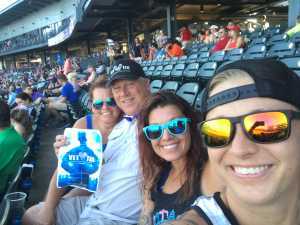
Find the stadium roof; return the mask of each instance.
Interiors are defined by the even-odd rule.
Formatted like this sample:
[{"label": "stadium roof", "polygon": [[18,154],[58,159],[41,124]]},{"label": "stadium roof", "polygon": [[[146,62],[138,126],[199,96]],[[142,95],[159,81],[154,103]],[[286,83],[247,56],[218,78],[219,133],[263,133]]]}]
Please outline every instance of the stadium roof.
[{"label": "stadium roof", "polygon": [[29,14],[39,10],[44,7],[45,7],[54,2],[58,2],[60,0],[6,0],[6,2],[4,3],[0,3],[0,26],[8,24],[16,20],[16,18],[20,19],[20,18],[24,17]]}]

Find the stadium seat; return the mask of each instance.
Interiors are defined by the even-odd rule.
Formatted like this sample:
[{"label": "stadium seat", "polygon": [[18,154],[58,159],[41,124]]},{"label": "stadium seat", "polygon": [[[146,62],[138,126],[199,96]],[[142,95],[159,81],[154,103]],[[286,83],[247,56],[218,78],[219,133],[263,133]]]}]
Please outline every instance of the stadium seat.
[{"label": "stadium seat", "polygon": [[158,60],[159,59],[153,59],[151,63],[152,66],[157,66]]},{"label": "stadium seat", "polygon": [[148,67],[146,66],[144,66],[143,69],[144,73],[145,71],[145,74],[148,69]]},{"label": "stadium seat", "polygon": [[159,91],[162,87],[163,85],[163,81],[161,80],[153,80],[150,84],[150,89],[151,93],[155,93]]},{"label": "stadium seat", "polygon": [[271,37],[268,41],[267,44],[267,46],[270,46],[275,44],[278,43],[286,41],[288,36],[284,33],[283,34],[279,34],[272,36]]},{"label": "stadium seat", "polygon": [[222,62],[224,60],[226,52],[224,51],[216,51],[218,52],[214,52],[209,58],[209,61],[216,62]]},{"label": "stadium seat", "polygon": [[269,57],[277,57],[281,58],[286,57],[290,57],[294,56],[295,50],[295,44],[292,42],[279,42],[281,43],[274,44],[267,53],[266,55]]},{"label": "stadium seat", "polygon": [[146,76],[147,76],[151,77],[156,68],[155,66],[152,66],[148,67],[148,68],[146,72]]},{"label": "stadium seat", "polygon": [[173,65],[170,64],[165,66],[164,67],[160,74],[160,78],[164,80],[168,80],[170,79],[171,73],[173,69]]},{"label": "stadium seat", "polygon": [[297,73],[298,76],[300,76],[300,57],[296,57],[292,58],[284,58],[280,60],[284,63],[291,69],[296,73]]},{"label": "stadium seat", "polygon": [[190,57],[189,55],[186,61],[187,64],[188,62],[188,64],[197,62],[198,55],[196,52],[195,54],[191,54]]},{"label": "stadium seat", "polygon": [[172,57],[170,61],[171,66],[172,65],[175,65],[178,61],[178,57]]},{"label": "stadium seat", "polygon": [[163,85],[162,90],[167,90],[177,92],[177,91],[179,87],[179,83],[175,81],[169,81],[167,82]]},{"label": "stadium seat", "polygon": [[184,56],[182,56],[178,59],[177,63],[181,64],[185,64],[188,58],[185,54]]},{"label": "stadium seat", "polygon": [[202,52],[198,57],[197,62],[202,63],[202,64],[208,62],[210,54],[209,52]]},{"label": "stadium seat", "polygon": [[217,62],[208,62],[204,64],[203,64],[198,71],[197,76],[197,78],[205,81],[209,80],[214,74],[217,68]]},{"label": "stadium seat", "polygon": [[160,66],[157,66],[153,72],[151,77],[152,79],[156,79],[159,78],[162,71],[164,67],[162,65],[158,65]]},{"label": "stadium seat", "polygon": [[176,93],[178,95],[184,99],[191,105],[193,106],[197,95],[199,91],[199,84],[194,82],[190,83],[186,83],[182,85]]},{"label": "stadium seat", "polygon": [[251,47],[257,45],[262,45],[266,44],[267,38],[265,37],[259,37],[254,39],[253,39],[249,45]]},{"label": "stadium seat", "polygon": [[147,60],[145,65],[147,66],[151,66],[152,62],[152,60]]},{"label": "stadium seat", "polygon": [[163,65],[169,65],[171,62],[171,58],[167,58],[163,60]]},{"label": "stadium seat", "polygon": [[183,76],[184,80],[196,80],[196,76],[198,71],[200,67],[200,64],[198,63],[190,63],[192,64],[188,64],[183,73]]},{"label": "stadium seat", "polygon": [[179,63],[181,64],[176,64],[173,68],[172,72],[171,73],[171,79],[174,80],[181,80],[183,75],[183,72],[185,68],[185,64],[183,63]]},{"label": "stadium seat", "polygon": [[262,32],[260,31],[254,31],[254,32],[250,34],[249,39],[252,40],[253,40],[262,36]]},{"label": "stadium seat", "polygon": [[225,55],[225,60],[232,61],[240,60],[242,58],[244,50],[243,48],[236,48],[234,49],[233,49],[227,52],[226,57]]},{"label": "stadium seat", "polygon": [[199,50],[200,53],[207,52],[209,52],[210,48],[208,45],[204,45],[206,46],[201,47]]},{"label": "stadium seat", "polygon": [[195,102],[194,107],[196,111],[201,112],[202,101],[202,97],[205,90],[205,88],[201,91],[200,91],[196,98]]},{"label": "stadium seat", "polygon": [[243,55],[243,59],[253,59],[264,58],[266,54],[266,46],[264,45],[256,45],[254,46],[253,46],[246,50],[246,51]]}]

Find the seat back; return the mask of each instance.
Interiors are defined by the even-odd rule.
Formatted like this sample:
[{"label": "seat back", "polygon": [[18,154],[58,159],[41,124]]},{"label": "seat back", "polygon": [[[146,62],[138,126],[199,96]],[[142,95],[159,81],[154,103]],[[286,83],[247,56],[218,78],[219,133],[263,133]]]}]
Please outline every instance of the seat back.
[{"label": "seat back", "polygon": [[202,52],[198,57],[197,62],[203,63],[208,62],[210,54],[209,52]]},{"label": "seat back", "polygon": [[194,107],[196,110],[196,111],[201,112],[202,101],[204,90],[205,92],[205,88],[201,91],[200,91],[196,98],[195,102]]},{"label": "seat back", "polygon": [[270,46],[275,44],[278,43],[286,41],[288,36],[286,36],[288,35],[284,33],[282,34],[278,34],[271,36],[271,37],[267,43],[267,46]]},{"label": "seat back", "polygon": [[191,63],[189,64],[188,64],[183,73],[184,78],[187,79],[196,79],[196,76],[198,71],[200,67],[200,64],[198,63]]},{"label": "seat back", "polygon": [[185,54],[184,56],[179,57],[178,61],[176,62],[180,64],[185,64],[188,58]]},{"label": "seat back", "polygon": [[198,54],[196,53],[194,54],[192,54],[187,58],[186,63],[193,63],[197,62]]},{"label": "seat back", "polygon": [[258,37],[254,39],[253,39],[250,44],[250,47],[257,45],[265,45],[267,40],[267,38],[265,37]]},{"label": "seat back", "polygon": [[169,81],[164,84],[166,85],[163,85],[162,90],[174,91],[175,92],[177,91],[179,87],[179,83],[175,81]]},{"label": "seat back", "polygon": [[203,79],[207,80],[211,78],[214,74],[217,68],[217,62],[210,62],[203,64],[198,71],[197,76],[198,77],[201,79]]},{"label": "seat back", "polygon": [[224,51],[218,51],[216,52],[215,52],[209,57],[209,61],[218,62],[222,62],[224,60],[226,52]]},{"label": "seat back", "polygon": [[248,49],[247,50],[244,54],[243,57],[243,59],[253,59],[264,58],[266,54],[266,46],[264,45],[257,45],[253,46]]},{"label": "seat back", "polygon": [[160,75],[164,67],[161,65],[160,65],[156,67],[152,74],[152,75],[154,78],[158,78]]},{"label": "seat back", "polygon": [[164,67],[160,75],[161,78],[164,79],[168,79],[170,76],[173,69],[173,65],[170,64],[165,66]]},{"label": "seat back", "polygon": [[176,64],[173,68],[172,72],[171,73],[171,77],[176,77],[174,78],[182,77],[184,69],[185,69],[185,64],[181,63],[180,64]]},{"label": "seat back", "polygon": [[244,50],[243,48],[236,48],[231,50],[230,50],[225,57],[225,60],[232,61],[240,60],[242,57]]},{"label": "seat back", "polygon": [[163,81],[161,80],[153,80],[150,84],[150,89],[151,93],[155,93],[159,91],[162,87],[163,85]]},{"label": "seat back", "polygon": [[155,70],[157,68],[155,66],[152,66],[148,67],[148,68],[146,72],[146,76],[151,76]]},{"label": "seat back", "polygon": [[186,83],[182,85],[176,93],[178,95],[184,99],[191,105],[193,106],[197,95],[199,91],[199,84],[194,82],[190,83]]},{"label": "seat back", "polygon": [[296,48],[295,49],[295,44],[292,42],[279,42],[281,43],[274,44],[267,53],[267,56],[272,57],[277,57],[281,58],[286,57],[290,57],[294,55]]}]

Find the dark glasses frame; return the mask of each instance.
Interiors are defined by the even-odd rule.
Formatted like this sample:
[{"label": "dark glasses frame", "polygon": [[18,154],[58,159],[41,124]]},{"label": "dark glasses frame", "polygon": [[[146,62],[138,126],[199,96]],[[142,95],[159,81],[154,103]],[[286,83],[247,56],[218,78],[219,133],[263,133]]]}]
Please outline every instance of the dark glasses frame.
[{"label": "dark glasses frame", "polygon": [[92,105],[94,106],[92,107],[98,110],[102,109],[102,108],[104,104],[104,103],[109,107],[114,107],[116,106],[116,102],[115,102],[114,98],[106,98],[106,100],[105,101],[101,100],[97,100],[93,101]]},{"label": "dark glasses frame", "polygon": [[[144,127],[143,130],[144,135],[149,141],[160,140],[163,135],[165,129],[167,130],[170,135],[175,136],[181,135],[185,133],[187,129],[187,125],[190,121],[191,123],[191,119],[184,117],[179,117],[181,118],[176,118],[169,121],[163,124],[152,124]],[[174,122],[174,120],[179,121],[180,121],[184,122],[185,126],[183,131],[179,134],[174,134],[169,128],[170,123]],[[162,131],[159,137],[155,138],[151,138],[148,136],[147,129],[148,129],[154,126],[159,127],[160,127]]]},{"label": "dark glasses frame", "polygon": [[[236,123],[240,123],[244,134],[252,141],[256,143],[263,144],[269,144],[281,142],[289,138],[291,130],[291,123],[292,119],[300,119],[300,113],[299,111],[291,110],[273,110],[269,111],[256,111],[236,117],[221,117],[203,121],[203,122],[199,123],[198,127],[206,145],[211,148],[222,148],[230,144],[235,136],[236,130]],[[260,141],[256,139],[251,135],[247,131],[245,127],[244,120],[247,116],[264,113],[270,113],[273,112],[278,112],[282,113],[286,116],[287,120],[287,132],[286,136],[280,139],[271,141],[270,142]],[[229,120],[231,124],[230,129],[230,135],[228,140],[224,145],[216,146],[211,146],[206,143],[205,138],[204,139],[205,134],[202,133],[202,128],[205,123],[209,121],[214,121],[221,119],[225,119]]]}]

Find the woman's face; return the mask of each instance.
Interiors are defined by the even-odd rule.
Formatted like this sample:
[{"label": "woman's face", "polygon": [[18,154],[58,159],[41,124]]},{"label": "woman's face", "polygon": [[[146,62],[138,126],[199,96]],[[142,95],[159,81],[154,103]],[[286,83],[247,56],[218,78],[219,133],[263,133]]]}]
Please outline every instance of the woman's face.
[{"label": "woman's face", "polygon": [[107,88],[95,88],[93,92],[93,102],[98,101],[96,100],[104,101],[103,105],[100,109],[96,109],[93,105],[92,110],[92,112],[99,117],[99,119],[105,122],[111,123],[112,122],[116,122],[118,119],[120,115],[120,111],[118,107],[116,105],[114,106],[110,106],[106,103],[105,103],[107,99],[112,98],[113,98],[112,94],[111,89]]},{"label": "woman's face", "polygon": [[[266,144],[255,143],[247,138],[239,123],[235,125],[236,127],[236,132],[234,137],[230,144],[221,148],[214,148],[208,147],[208,152],[212,167],[214,168],[227,185],[226,193],[233,199],[243,202],[247,204],[264,205],[273,203],[283,196],[292,196],[300,190],[300,184],[297,179],[300,175],[300,120],[292,120],[291,125],[291,133],[289,138],[281,142]],[[234,117],[251,113],[255,111],[282,110],[296,110],[296,108],[289,104],[275,99],[256,97],[236,101],[219,106],[211,110],[207,115],[207,119],[212,119],[220,117]],[[244,85],[251,83],[248,79],[241,79],[237,80],[231,79],[216,86],[212,93],[214,94],[232,87]]]},{"label": "woman's face", "polygon": [[[152,140],[151,142],[153,149],[158,156],[167,161],[174,163],[185,160],[188,151],[191,145],[191,137],[189,127],[187,124],[187,128],[185,133],[176,136],[172,135],[165,129],[164,129],[162,137],[158,140]],[[177,106],[173,105],[168,105],[162,107],[154,108],[149,115],[149,125],[154,124],[164,124],[174,119],[179,118],[185,117],[185,115],[179,110]]]}]

